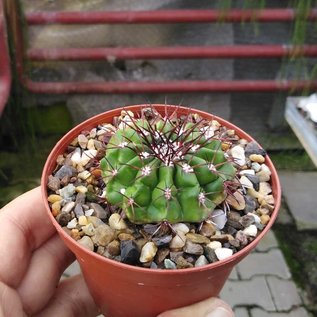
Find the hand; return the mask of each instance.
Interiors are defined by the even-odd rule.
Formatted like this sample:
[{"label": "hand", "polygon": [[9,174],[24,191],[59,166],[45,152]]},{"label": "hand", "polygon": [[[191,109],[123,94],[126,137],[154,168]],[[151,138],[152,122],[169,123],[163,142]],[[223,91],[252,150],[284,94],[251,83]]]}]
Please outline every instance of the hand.
[{"label": "hand", "polygon": [[[39,317],[64,316],[89,317],[97,316],[99,312],[93,301],[82,276],[78,275],[60,282],[60,278],[63,272],[75,259],[73,255],[63,244],[46,214],[45,209],[41,196],[40,188],[36,188],[17,198],[0,210],[0,317],[17,317],[34,316]],[[211,298],[190,306],[162,313],[158,317],[232,317],[233,314],[229,306],[219,299]]]},{"label": "hand", "polygon": [[46,214],[41,196],[40,188],[37,188],[17,198],[0,210],[0,317],[43,316],[47,317],[54,316],[78,316],[89,317],[98,315],[98,311],[81,275],[75,276],[60,282],[60,278],[63,272],[74,260],[74,256],[63,244]]},{"label": "hand", "polygon": [[231,309],[228,304],[217,298],[210,298],[195,304],[185,307],[165,312],[159,315],[158,317],[235,317]]}]

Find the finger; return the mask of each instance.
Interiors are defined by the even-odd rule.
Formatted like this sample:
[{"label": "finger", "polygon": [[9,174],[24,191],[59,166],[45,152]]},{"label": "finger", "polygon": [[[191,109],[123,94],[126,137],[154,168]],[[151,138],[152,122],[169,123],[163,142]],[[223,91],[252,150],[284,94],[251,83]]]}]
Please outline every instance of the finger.
[{"label": "finger", "polygon": [[217,298],[210,298],[195,304],[185,307],[165,312],[159,315],[158,317],[191,317],[195,316],[196,317],[235,317],[229,305]]},{"label": "finger", "polygon": [[26,317],[26,314],[24,313],[21,301],[20,301],[18,293],[7,285],[3,283],[0,280],[0,317],[14,316],[19,317]]},{"label": "finger", "polygon": [[47,303],[53,295],[59,282],[61,276],[65,269],[74,261],[75,257],[65,246],[57,234],[56,234],[43,245],[34,252],[30,261],[29,267],[20,285],[18,286],[17,290],[20,295],[24,309],[28,315],[32,315],[36,312],[41,310]]},{"label": "finger", "polygon": [[81,274],[62,281],[59,286],[54,296],[49,304],[39,313],[33,316],[36,317],[54,317],[58,316],[77,317],[94,317],[100,314],[89,292]]},{"label": "finger", "polygon": [[40,188],[38,187],[28,192],[17,198],[0,210],[0,239],[1,243],[0,254],[0,280],[13,287],[17,286],[21,280],[27,268],[31,256],[31,252],[37,248],[54,234],[55,229],[46,213],[44,205],[41,196]]}]

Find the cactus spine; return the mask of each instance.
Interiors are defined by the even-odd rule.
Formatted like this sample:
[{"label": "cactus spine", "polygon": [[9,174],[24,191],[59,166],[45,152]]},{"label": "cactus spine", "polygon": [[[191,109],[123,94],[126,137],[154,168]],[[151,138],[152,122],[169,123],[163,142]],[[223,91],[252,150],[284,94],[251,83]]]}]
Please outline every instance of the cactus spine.
[{"label": "cactus spine", "polygon": [[163,117],[156,112],[154,108],[144,108],[136,119],[132,113],[126,113],[124,118],[107,145],[105,157],[101,160],[101,166],[106,185],[106,198],[109,204],[120,206],[131,222],[138,224],[145,223],[158,223],[166,220],[171,223],[184,222],[200,222],[207,218],[217,205],[223,202],[227,195],[226,182],[233,180],[236,174],[236,169],[221,148],[222,143],[220,137],[213,136],[213,129],[210,122],[190,113],[185,116],[178,115],[177,111]]}]

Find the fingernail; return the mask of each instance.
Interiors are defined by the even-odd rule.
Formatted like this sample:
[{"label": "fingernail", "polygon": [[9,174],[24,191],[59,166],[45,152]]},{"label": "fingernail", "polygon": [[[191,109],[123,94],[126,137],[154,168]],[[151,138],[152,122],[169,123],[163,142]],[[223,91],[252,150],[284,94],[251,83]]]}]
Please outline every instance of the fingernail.
[{"label": "fingernail", "polygon": [[217,308],[213,310],[213,311],[206,314],[205,317],[231,317],[231,315],[228,311],[228,310],[222,307],[217,307]]}]

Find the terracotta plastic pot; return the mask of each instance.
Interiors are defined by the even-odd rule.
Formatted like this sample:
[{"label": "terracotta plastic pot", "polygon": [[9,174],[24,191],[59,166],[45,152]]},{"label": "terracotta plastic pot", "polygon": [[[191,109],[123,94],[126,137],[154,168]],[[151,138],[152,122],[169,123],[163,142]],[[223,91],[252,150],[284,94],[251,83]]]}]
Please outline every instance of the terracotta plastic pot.
[{"label": "terracotta plastic pot", "polygon": [[[137,105],[111,110],[91,118],[77,126],[65,135],[55,146],[49,156],[45,165],[42,176],[42,193],[48,214],[63,241],[76,256],[90,291],[97,305],[106,316],[117,317],[147,317],[156,316],[162,312],[173,308],[185,306],[199,301],[209,297],[218,295],[227,279],[233,267],[254,249],[272,225],[276,218],[280,204],[281,196],[281,190],[278,176],[270,158],[266,155],[266,163],[272,172],[271,181],[272,188],[275,199],[275,207],[269,223],[256,239],[240,251],[228,258],[205,266],[178,270],[156,270],[132,266],[114,261],[87,250],[65,233],[52,215],[47,200],[47,193],[46,186],[49,176],[55,168],[58,155],[62,154],[70,142],[84,130],[89,130],[101,123],[107,122],[111,123],[114,116],[119,116],[122,110],[138,111],[146,105]],[[235,130],[240,137],[249,141],[253,140],[249,135],[232,124],[214,115],[194,109],[196,113],[209,120],[216,119],[223,125]],[[161,113],[165,113],[166,105],[151,105]],[[177,107],[179,112],[188,113],[188,108],[182,107]],[[168,112],[175,110],[175,106],[168,106]]]}]

